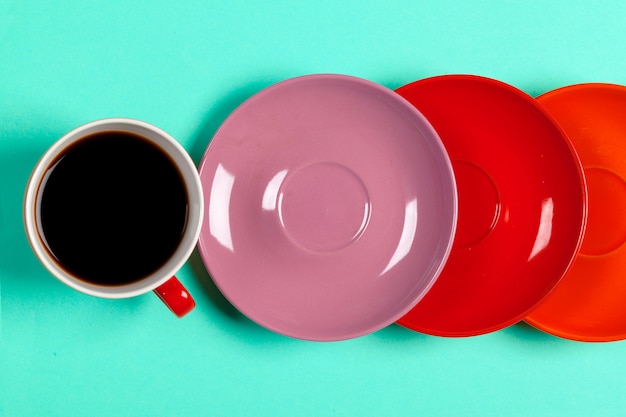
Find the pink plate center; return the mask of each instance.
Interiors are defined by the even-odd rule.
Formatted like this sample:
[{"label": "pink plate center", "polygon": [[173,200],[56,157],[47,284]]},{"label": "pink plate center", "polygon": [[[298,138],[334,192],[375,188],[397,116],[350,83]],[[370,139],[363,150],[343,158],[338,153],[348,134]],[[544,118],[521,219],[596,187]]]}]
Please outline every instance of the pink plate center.
[{"label": "pink plate center", "polygon": [[311,251],[322,252],[334,251],[347,246],[359,238],[365,229],[370,215],[370,200],[366,189],[360,178],[350,169],[340,164],[329,162],[322,162],[307,165],[288,175],[284,182],[278,197],[278,203],[280,220],[285,232],[296,244]]}]

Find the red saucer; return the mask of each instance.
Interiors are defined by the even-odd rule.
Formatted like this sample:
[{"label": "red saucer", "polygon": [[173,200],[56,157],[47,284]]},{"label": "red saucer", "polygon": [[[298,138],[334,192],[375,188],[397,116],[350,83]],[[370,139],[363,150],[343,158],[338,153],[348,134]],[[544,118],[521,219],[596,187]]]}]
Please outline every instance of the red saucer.
[{"label": "red saucer", "polygon": [[580,253],[561,283],[551,296],[529,314],[525,321],[550,334],[579,341],[602,342],[626,339],[626,315],[624,308],[626,301],[626,215],[626,86],[610,84],[588,83],[564,87],[542,94],[537,99],[567,132],[579,155],[584,167],[588,186],[589,202],[589,219]]},{"label": "red saucer", "polygon": [[459,201],[459,219],[453,249],[441,276],[426,296],[397,323],[414,330],[438,336],[471,336],[495,331],[522,320],[530,310],[548,295],[566,272],[580,248],[586,217],[586,190],[580,162],[565,134],[533,98],[508,84],[482,77],[466,75],[447,75],[421,80],[399,88],[397,92],[413,104],[428,119],[439,134],[452,160],[457,182]]}]

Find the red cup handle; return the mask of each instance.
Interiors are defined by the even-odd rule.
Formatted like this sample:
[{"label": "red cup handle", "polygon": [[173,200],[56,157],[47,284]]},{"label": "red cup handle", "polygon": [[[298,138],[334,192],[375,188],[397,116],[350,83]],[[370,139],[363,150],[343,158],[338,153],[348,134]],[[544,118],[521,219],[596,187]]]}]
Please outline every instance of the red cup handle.
[{"label": "red cup handle", "polygon": [[177,317],[181,318],[195,308],[195,302],[189,293],[176,277],[172,277],[167,281],[159,286],[154,291],[157,295],[164,303]]}]

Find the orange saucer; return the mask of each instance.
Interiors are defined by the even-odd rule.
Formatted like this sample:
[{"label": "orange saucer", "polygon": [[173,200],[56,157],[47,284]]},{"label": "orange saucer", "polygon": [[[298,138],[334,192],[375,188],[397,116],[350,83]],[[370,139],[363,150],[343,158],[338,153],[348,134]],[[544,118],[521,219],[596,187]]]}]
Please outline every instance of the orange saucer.
[{"label": "orange saucer", "polygon": [[626,87],[618,85],[589,83],[565,87],[544,94],[536,98],[562,127],[570,138],[583,164],[588,190],[588,222],[581,250],[570,270],[552,294],[525,319],[528,323],[542,330],[557,336],[580,341],[609,341],[626,339],[626,244],[626,150]]}]

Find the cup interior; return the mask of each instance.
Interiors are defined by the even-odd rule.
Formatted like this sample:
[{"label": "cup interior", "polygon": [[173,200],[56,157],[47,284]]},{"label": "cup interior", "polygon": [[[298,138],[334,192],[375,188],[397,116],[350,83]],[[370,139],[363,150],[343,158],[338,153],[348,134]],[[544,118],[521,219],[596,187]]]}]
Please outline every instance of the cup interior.
[{"label": "cup interior", "polygon": [[[160,129],[147,123],[132,119],[105,119],[86,124],[71,131],[54,143],[42,157],[33,170],[27,186],[24,202],[24,220],[27,236],[32,249],[43,264],[55,277],[71,287],[87,294],[108,298],[121,298],[135,296],[154,289],[172,277],[182,266],[191,254],[199,236],[203,213],[203,201],[200,180],[195,165],[183,147],[172,137]],[[157,269],[145,276],[127,283],[112,285],[105,285],[87,280],[68,270],[51,252],[47,247],[41,224],[39,210],[43,188],[46,183],[46,176],[57,161],[72,146],[95,135],[106,132],[121,132],[140,137],[153,145],[166,155],[177,169],[185,188],[187,199],[187,210],[185,222],[181,237],[172,255]]]}]

